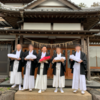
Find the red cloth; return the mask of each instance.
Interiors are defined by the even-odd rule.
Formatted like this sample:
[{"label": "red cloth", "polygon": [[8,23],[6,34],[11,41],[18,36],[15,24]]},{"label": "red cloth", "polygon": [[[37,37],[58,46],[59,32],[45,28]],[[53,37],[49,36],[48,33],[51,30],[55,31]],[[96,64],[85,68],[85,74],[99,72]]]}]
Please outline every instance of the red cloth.
[{"label": "red cloth", "polygon": [[50,56],[48,56],[41,58],[40,61],[49,60],[50,58]]}]

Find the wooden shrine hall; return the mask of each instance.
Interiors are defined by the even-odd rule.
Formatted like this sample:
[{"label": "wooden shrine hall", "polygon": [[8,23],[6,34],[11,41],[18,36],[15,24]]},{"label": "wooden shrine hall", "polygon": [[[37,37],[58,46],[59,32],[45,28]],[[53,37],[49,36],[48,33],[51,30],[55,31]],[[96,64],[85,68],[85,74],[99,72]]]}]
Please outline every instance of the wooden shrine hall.
[{"label": "wooden shrine hall", "polygon": [[[100,30],[95,30],[96,26],[100,20],[100,7],[83,9],[79,7],[75,4],[68,0],[16,0],[16,4],[14,0],[1,0],[0,7],[0,19],[1,17],[0,26],[0,48],[8,48],[10,49],[5,50],[5,52],[0,49],[2,51],[2,55],[8,52],[13,52],[15,49],[16,44],[20,43],[22,46],[24,51],[28,50],[28,44],[32,43],[31,42],[31,41],[35,41],[40,43],[57,44],[55,43],[73,42],[73,44],[68,44],[67,47],[62,45],[61,44],[62,52],[66,57],[67,61],[66,68],[66,74],[65,72],[66,79],[72,79],[72,76],[71,71],[69,67],[69,55],[73,53],[75,51],[74,46],[76,43],[80,43],[82,47],[82,51],[86,53],[88,61],[87,71],[87,79],[90,80],[91,74],[91,70],[95,69],[100,71],[100,64],[95,65],[91,66],[91,61],[96,58],[90,58],[90,46],[95,46],[99,47],[100,46],[99,42],[99,35]],[[3,60],[8,62],[5,66],[3,62],[1,65],[6,67],[2,69],[2,74],[6,75],[9,71],[9,67],[7,67],[9,64],[8,59],[5,60],[5,57]],[[55,47],[48,47],[48,53],[50,53],[51,57],[52,57],[55,52]],[[48,79],[52,79],[53,76],[52,73],[51,64],[50,67],[48,71]],[[37,53],[40,52],[40,47],[35,44],[35,49]],[[91,42],[96,43],[90,45]],[[97,39],[93,39],[97,37]],[[8,70],[4,69],[8,68]],[[98,41],[94,41],[97,40],[98,40]]]}]

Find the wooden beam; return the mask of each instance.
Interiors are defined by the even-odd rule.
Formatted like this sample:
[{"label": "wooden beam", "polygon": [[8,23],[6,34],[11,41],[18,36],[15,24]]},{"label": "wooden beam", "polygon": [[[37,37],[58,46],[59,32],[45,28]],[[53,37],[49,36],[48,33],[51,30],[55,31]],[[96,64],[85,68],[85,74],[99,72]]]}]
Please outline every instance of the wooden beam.
[{"label": "wooden beam", "polygon": [[37,6],[47,0],[38,0],[34,2],[25,8],[26,9],[31,9]]},{"label": "wooden beam", "polygon": [[89,54],[89,37],[85,38],[87,39],[87,70],[88,72],[87,77],[89,81],[91,77],[90,68],[89,60],[90,61],[89,57],[90,59]]},{"label": "wooden beam", "polygon": [[5,17],[5,15],[1,13],[0,12],[0,17]]}]

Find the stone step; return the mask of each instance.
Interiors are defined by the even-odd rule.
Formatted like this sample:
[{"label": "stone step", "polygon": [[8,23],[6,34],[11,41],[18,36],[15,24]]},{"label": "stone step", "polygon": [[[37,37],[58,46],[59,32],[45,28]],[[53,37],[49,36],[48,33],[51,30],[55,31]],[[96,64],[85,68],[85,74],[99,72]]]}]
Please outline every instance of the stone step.
[{"label": "stone step", "polygon": [[38,91],[39,90],[33,90],[33,92],[25,91],[24,92],[20,91],[16,92],[15,96],[15,100],[92,100],[92,98],[91,94],[86,91],[85,95],[82,95],[80,91],[77,91],[79,92],[75,94],[75,92],[74,94],[72,89],[64,89],[65,94],[64,92],[62,95],[62,92],[61,94],[59,90],[58,93],[54,93],[54,88],[50,88],[48,89],[43,93],[39,94]]}]

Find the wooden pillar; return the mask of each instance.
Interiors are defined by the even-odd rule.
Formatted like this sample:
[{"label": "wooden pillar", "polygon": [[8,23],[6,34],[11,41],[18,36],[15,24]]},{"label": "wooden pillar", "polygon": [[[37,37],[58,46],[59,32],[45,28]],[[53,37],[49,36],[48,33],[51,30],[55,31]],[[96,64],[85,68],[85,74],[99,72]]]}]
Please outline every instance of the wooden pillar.
[{"label": "wooden pillar", "polygon": [[[20,43],[22,46],[23,48],[23,35],[21,35],[20,38]],[[21,29],[23,29],[23,23],[21,26]]]},{"label": "wooden pillar", "polygon": [[90,59],[89,54],[89,37],[85,38],[87,39],[87,72],[88,70],[87,77],[89,81],[91,77],[90,66],[89,61],[90,61],[89,57]]},{"label": "wooden pillar", "polygon": [[16,46],[18,43],[18,35],[16,35],[15,42],[15,48],[16,50]]},{"label": "wooden pillar", "polygon": [[84,37],[81,37],[81,47],[83,53],[84,51]]},{"label": "wooden pillar", "polygon": [[23,45],[23,35],[21,35],[20,38],[20,44]]}]

